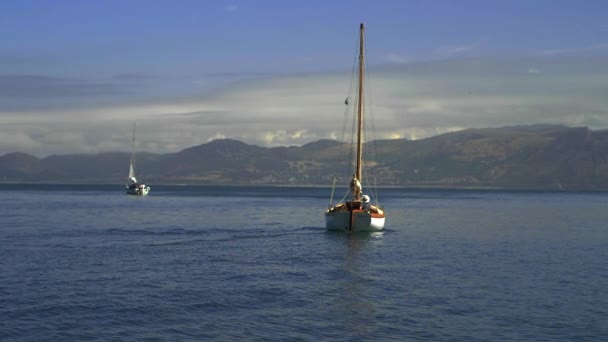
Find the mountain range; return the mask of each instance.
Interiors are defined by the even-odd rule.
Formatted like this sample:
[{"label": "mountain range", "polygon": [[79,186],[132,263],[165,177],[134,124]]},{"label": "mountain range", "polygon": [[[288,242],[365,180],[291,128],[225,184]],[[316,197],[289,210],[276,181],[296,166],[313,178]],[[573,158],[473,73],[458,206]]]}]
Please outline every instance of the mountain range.
[{"label": "mountain range", "polygon": [[[462,130],[419,140],[397,139],[366,142],[365,151],[374,151],[373,159],[366,159],[366,165],[373,165],[375,181],[378,185],[412,187],[454,187],[531,189],[608,190],[608,130],[591,130],[586,127],[569,127],[558,125],[532,125]],[[308,185],[331,185],[336,170],[346,169],[348,163],[336,164],[339,153],[350,150],[348,144],[332,140],[321,140],[301,146],[265,148],[230,139],[221,139],[168,154],[138,153],[136,163],[137,177],[149,185],[161,184]],[[125,183],[131,154],[123,152],[57,155],[41,158],[16,152],[0,156],[0,182],[99,183]],[[348,182],[350,176],[346,170],[337,181]]]}]

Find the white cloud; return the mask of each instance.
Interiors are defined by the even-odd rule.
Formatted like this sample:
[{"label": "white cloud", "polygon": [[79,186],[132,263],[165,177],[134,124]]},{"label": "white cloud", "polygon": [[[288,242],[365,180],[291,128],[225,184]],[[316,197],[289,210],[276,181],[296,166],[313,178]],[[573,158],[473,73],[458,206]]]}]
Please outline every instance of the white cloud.
[{"label": "white cloud", "polygon": [[28,132],[24,130],[8,130],[2,129],[0,133],[0,155],[6,153],[18,151],[21,152],[29,152],[36,151],[40,150],[42,143],[32,138]]},{"label": "white cloud", "polygon": [[[137,121],[137,150],[165,153],[227,137],[262,146],[298,145],[324,138],[342,139],[342,126],[350,77],[346,73],[271,75],[227,84],[212,91],[194,95],[131,102],[79,109],[33,109],[27,112],[0,110],[0,154],[19,151],[41,155],[60,153],[115,151],[129,151],[132,122]],[[425,63],[393,64],[384,68],[369,68],[373,96],[373,110],[365,116],[375,118],[375,136],[368,136],[365,140],[400,138],[418,139],[462,128],[487,127],[522,124],[545,123],[586,125],[595,128],[608,128],[608,99],[605,95],[608,79],[602,76],[608,71],[608,60],[553,60],[549,63],[537,58],[531,60],[474,62],[450,61]],[[539,65],[550,70],[539,77],[528,76],[541,72]]]},{"label": "white cloud", "polygon": [[574,55],[578,54],[608,50],[608,43],[600,43],[591,45],[579,47],[563,48],[545,49],[540,51],[541,55],[552,56],[559,56]]},{"label": "white cloud", "polygon": [[278,129],[280,130],[260,132],[258,139],[264,142],[265,145],[270,146],[298,145],[299,145],[318,139],[316,134],[310,132],[306,129],[294,130],[288,130]]},{"label": "white cloud", "polygon": [[419,114],[440,112],[445,109],[443,108],[442,104],[436,101],[428,100],[421,100],[416,103],[407,109],[407,112]]},{"label": "white cloud", "polygon": [[411,140],[417,140],[427,138],[431,136],[437,135],[450,132],[461,130],[466,127],[455,126],[453,127],[429,128],[424,128],[416,127],[408,129],[403,129],[385,133],[383,138],[388,139],[398,139],[405,138]]},{"label": "white cloud", "polygon": [[408,58],[405,57],[397,54],[391,53],[384,58],[389,62],[392,63],[402,64],[407,63],[409,62]]},{"label": "white cloud", "polygon": [[464,54],[468,52],[472,51],[478,48],[481,44],[478,40],[478,42],[449,46],[442,47],[437,50],[439,54],[444,57],[451,57]]},{"label": "white cloud", "polygon": [[226,136],[223,134],[218,132],[206,139],[207,143],[208,142],[215,140],[222,139],[226,139]]}]

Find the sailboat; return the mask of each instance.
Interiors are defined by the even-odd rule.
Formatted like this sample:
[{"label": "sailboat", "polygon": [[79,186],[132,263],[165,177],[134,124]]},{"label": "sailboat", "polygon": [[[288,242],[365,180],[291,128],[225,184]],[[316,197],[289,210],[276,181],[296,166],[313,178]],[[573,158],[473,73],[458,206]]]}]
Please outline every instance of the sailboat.
[{"label": "sailboat", "polygon": [[[335,189],[336,178],[334,177],[332,192],[329,207],[325,213],[326,229],[332,231],[361,232],[367,232],[380,231],[384,229],[385,219],[385,213],[378,204],[372,205],[370,195],[364,194],[362,185],[363,179],[363,114],[364,59],[364,24],[360,24],[359,41],[358,78],[358,87],[356,109],[356,151],[354,163],[354,170],[350,185],[345,196],[337,205],[333,205],[333,196]],[[345,103],[348,107],[348,97]]]},{"label": "sailboat", "polygon": [[135,162],[135,122],[133,125],[132,145],[132,149],[130,161],[129,173],[125,190],[127,194],[132,195],[145,196],[150,192],[150,187],[138,182],[135,176],[134,166]]}]

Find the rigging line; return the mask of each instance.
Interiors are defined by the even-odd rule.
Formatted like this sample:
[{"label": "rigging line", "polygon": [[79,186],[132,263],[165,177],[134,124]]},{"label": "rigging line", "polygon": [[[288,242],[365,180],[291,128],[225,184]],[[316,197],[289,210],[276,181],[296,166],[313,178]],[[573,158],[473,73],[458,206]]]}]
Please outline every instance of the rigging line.
[{"label": "rigging line", "polygon": [[[357,38],[354,51],[356,52],[353,55],[353,60],[351,70],[351,74],[350,72],[351,78],[347,95],[347,100],[349,99],[352,94],[355,82],[356,76],[356,70],[358,58],[359,38]],[[347,104],[348,106],[348,101]]]},{"label": "rigging line", "polygon": [[[366,127],[369,123],[369,129],[366,129],[364,133],[366,142],[367,140],[366,149],[370,161],[376,161],[376,134],[373,97],[371,82],[372,84],[370,72],[368,72],[367,59],[363,66],[366,75],[365,84],[367,90],[365,99],[366,109],[367,109],[365,119]],[[370,170],[369,174],[366,170],[366,177],[371,178],[370,187],[370,192],[376,201],[376,205],[378,205],[377,179],[376,168],[373,166],[366,167]],[[371,139],[367,138],[371,137]]]},{"label": "rigging line", "polygon": [[[364,66],[367,77],[366,76],[367,97],[368,111],[369,115],[365,118],[369,119],[365,122],[370,124],[371,132],[371,138],[370,143],[367,144],[370,152],[371,161],[376,162],[377,158],[377,141],[375,123],[375,118],[373,98],[373,88],[371,87],[372,81],[373,76],[367,72],[367,60]],[[370,166],[371,170],[371,177],[373,180],[373,185],[370,190],[376,202],[376,205],[379,206],[378,202],[379,202],[377,187],[377,182],[378,176],[377,171],[375,166]]]},{"label": "rigging line", "polygon": [[[345,174],[346,172],[350,172],[353,155],[352,141],[346,141],[346,131],[348,124],[350,116],[350,109],[355,106],[350,105],[345,109],[342,124],[342,130],[341,139],[339,142],[339,153],[335,163],[336,177],[338,169],[340,170],[340,174]],[[348,156],[343,152],[346,147],[349,151]],[[354,122],[351,129],[354,129]],[[351,136],[352,138],[352,131]]]},{"label": "rigging line", "polygon": [[[369,186],[369,193],[374,200],[375,202],[376,207],[380,208],[378,197],[378,193],[376,188],[373,187],[376,187],[375,181],[374,184]],[[365,167],[363,170],[363,176],[366,180],[369,179],[367,171]],[[375,168],[371,167],[372,171],[372,175],[374,169]],[[372,177],[373,179],[373,174]]]},{"label": "rigging line", "polygon": [[[349,149],[348,157],[347,161],[344,165],[345,169],[345,172],[352,172],[355,167],[356,163],[355,157],[356,143],[356,129],[357,127],[355,117],[356,119],[356,105],[353,105],[349,107],[349,112],[346,113],[344,125],[344,130],[346,130],[347,122],[351,122],[350,131],[350,141],[346,142]],[[355,95],[354,93],[355,100],[355,104],[358,102],[358,96],[355,88]]]},{"label": "rigging line", "polygon": [[[349,152],[348,155],[348,161],[345,166],[347,170],[345,170],[349,173],[348,177],[350,177],[350,173],[353,172],[354,174],[357,161],[356,150],[357,150],[356,135],[357,124],[356,120],[351,120],[350,140],[348,143]],[[353,113],[350,115],[356,115],[357,108],[353,105]]]},{"label": "rigging line", "polygon": [[[345,109],[343,117],[342,128],[342,134],[340,142],[339,157],[336,161],[341,165],[347,170],[349,169],[349,163],[351,162],[353,153],[352,146],[352,134],[353,136],[352,130],[354,130],[354,123],[352,123],[351,130],[351,141],[346,141],[346,130],[348,125],[349,120],[350,116],[350,110],[355,108],[355,106],[349,104]],[[343,151],[344,147],[349,148],[349,155],[345,161],[345,156]],[[342,175],[345,172],[341,172]],[[346,163],[343,162],[346,161]]]},{"label": "rigging line", "polygon": [[[369,114],[369,121],[371,128],[371,134],[372,140],[370,148],[370,152],[371,158],[374,162],[377,161],[377,141],[375,123],[375,116],[373,98],[373,90],[371,86],[372,81],[370,76],[367,79],[367,83],[369,98]],[[373,192],[375,192],[374,197],[376,201],[376,205],[378,205],[379,197],[378,199],[377,182],[378,177],[376,168],[374,165],[371,170],[373,181]]]},{"label": "rigging line", "polygon": [[[349,109],[351,106],[348,100],[353,92],[355,82],[356,74],[356,69],[358,58],[359,38],[357,38],[354,50],[353,59],[351,70],[351,76],[350,83],[345,103],[346,107],[343,116],[342,129],[341,136],[339,142],[339,149],[338,158],[336,158],[336,162],[334,164],[334,174],[332,188],[332,192],[330,198],[330,207],[333,203],[333,199],[338,172],[338,167],[343,164],[344,157],[343,150],[345,143],[345,139],[348,115]],[[349,161],[352,156],[352,148],[351,150],[351,157],[349,157]],[[348,161],[346,164],[346,168],[348,168]],[[343,199],[346,198],[346,194]]]},{"label": "rigging line", "polygon": [[136,123],[135,120],[133,124],[132,141],[132,145],[131,162],[131,166],[133,170],[134,175],[135,173],[135,133]]},{"label": "rigging line", "polygon": [[348,105],[345,109],[343,114],[342,125],[341,124],[342,129],[340,139],[338,142],[339,148],[338,154],[336,160],[334,164],[334,177],[337,177],[338,171],[342,171],[339,167],[343,164],[344,160],[344,155],[343,151],[345,147],[346,141],[345,143],[346,130],[348,115],[349,108]]},{"label": "rigging line", "polygon": [[360,101],[358,87],[359,89],[359,81],[358,83],[359,72],[358,68],[360,55],[359,50],[360,46],[361,36],[357,35],[355,50],[353,61],[353,67],[351,71],[351,81],[353,86],[351,89],[355,100],[352,107],[351,133],[350,146],[349,161],[351,164],[346,166],[351,172],[356,166],[356,138],[357,120],[356,122],[357,114],[357,105]]},{"label": "rigging line", "polygon": [[336,179],[336,175],[334,175],[333,179],[331,195],[330,194],[330,199],[329,206],[327,207],[331,208],[333,205],[333,200],[335,189]]},{"label": "rigging line", "polygon": [[345,202],[347,197],[348,197],[349,193],[349,189],[351,188],[347,188],[344,195],[340,201],[341,202]]},{"label": "rigging line", "polygon": [[345,109],[343,116],[342,129],[341,139],[342,140],[338,141],[339,147],[338,157],[334,163],[333,181],[332,185],[332,189],[330,199],[330,208],[333,204],[333,199],[335,191],[335,186],[337,178],[338,173],[338,169],[341,163],[343,157],[343,153],[344,139],[346,127],[346,119],[348,116],[348,105]]},{"label": "rigging line", "polygon": [[345,193],[343,197],[338,201],[338,203],[342,203],[345,202],[347,197],[349,193],[349,188],[347,188]]},{"label": "rigging line", "polygon": [[370,118],[371,130],[372,140],[376,142],[377,138],[375,134],[376,130],[375,125],[375,117],[374,108],[373,97],[374,99],[373,93],[373,89],[371,86],[372,80],[373,76],[368,74],[368,76],[366,80],[367,81],[368,97],[369,108]]},{"label": "rigging line", "polygon": [[359,86],[360,88],[359,78],[361,77],[359,67],[361,55],[361,41],[362,37],[359,33],[356,40],[355,51],[353,55],[353,66],[351,74],[352,76],[351,80],[354,85],[352,90],[355,100],[352,109],[352,119],[350,147],[350,153],[349,158],[351,171],[355,170],[354,173],[356,173],[357,157],[357,132],[358,126],[357,121],[358,115],[357,108],[360,101],[361,102]]}]

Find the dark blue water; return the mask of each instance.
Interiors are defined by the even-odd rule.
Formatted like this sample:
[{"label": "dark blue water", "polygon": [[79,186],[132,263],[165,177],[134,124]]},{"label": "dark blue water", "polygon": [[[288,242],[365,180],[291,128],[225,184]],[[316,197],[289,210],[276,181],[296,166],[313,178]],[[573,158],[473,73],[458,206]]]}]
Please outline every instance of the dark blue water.
[{"label": "dark blue water", "polygon": [[123,196],[121,186],[32,186],[4,185],[0,189],[0,341],[99,340],[392,340],[593,341],[608,340],[608,194],[588,193],[409,190],[388,189],[380,192],[387,214],[387,231],[381,234],[350,235],[325,232],[322,214],[328,202],[328,188],[153,187],[149,198]]}]

